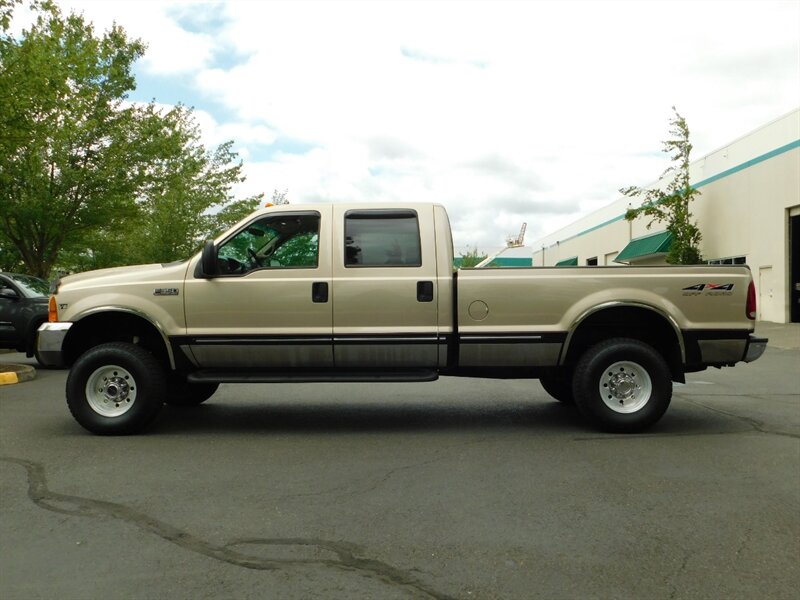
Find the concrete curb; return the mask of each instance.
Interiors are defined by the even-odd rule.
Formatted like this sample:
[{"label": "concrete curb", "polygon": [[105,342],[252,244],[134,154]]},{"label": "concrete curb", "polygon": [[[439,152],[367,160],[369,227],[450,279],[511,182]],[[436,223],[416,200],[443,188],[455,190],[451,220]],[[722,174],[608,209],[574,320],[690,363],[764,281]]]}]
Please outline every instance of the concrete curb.
[{"label": "concrete curb", "polygon": [[36,377],[36,370],[32,366],[16,364],[0,364],[0,386],[14,384],[32,380]]}]

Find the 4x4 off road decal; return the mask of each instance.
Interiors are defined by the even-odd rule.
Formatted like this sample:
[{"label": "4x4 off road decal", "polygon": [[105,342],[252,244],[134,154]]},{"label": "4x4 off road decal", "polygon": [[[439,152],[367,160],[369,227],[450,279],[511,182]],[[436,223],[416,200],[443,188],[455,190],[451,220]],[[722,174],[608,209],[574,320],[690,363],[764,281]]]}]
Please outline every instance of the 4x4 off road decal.
[{"label": "4x4 off road decal", "polygon": [[731,295],[735,284],[731,283],[722,284],[708,283],[702,283],[683,288],[683,295],[686,296],[709,295]]}]

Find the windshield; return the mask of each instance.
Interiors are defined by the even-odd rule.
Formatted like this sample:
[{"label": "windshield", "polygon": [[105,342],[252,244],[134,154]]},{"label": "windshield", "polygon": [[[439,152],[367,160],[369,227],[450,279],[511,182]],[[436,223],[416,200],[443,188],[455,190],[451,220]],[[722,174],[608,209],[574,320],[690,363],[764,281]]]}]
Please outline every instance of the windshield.
[{"label": "windshield", "polygon": [[49,283],[42,279],[31,276],[14,274],[9,277],[22,289],[26,296],[33,297],[45,297],[49,295]]}]

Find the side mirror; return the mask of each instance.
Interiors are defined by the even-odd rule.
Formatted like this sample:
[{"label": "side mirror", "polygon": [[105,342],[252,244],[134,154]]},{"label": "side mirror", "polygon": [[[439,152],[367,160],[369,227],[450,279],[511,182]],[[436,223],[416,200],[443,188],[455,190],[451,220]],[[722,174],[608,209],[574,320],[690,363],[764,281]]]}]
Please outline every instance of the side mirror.
[{"label": "side mirror", "polygon": [[5,287],[0,290],[0,298],[5,299],[12,300],[14,301],[19,300],[19,294],[11,288]]},{"label": "side mirror", "polygon": [[206,278],[213,278],[219,274],[219,270],[217,260],[217,250],[212,240],[207,240],[204,245],[201,256],[201,275]]}]

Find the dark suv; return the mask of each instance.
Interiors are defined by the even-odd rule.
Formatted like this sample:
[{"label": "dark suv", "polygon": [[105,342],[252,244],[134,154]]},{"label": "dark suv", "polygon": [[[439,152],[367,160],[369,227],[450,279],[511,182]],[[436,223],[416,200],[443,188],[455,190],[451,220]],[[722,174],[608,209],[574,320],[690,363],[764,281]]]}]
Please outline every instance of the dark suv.
[{"label": "dark suv", "polygon": [[0,348],[11,349],[26,353],[27,356],[34,356],[36,352],[36,337],[39,326],[48,319],[49,284],[45,280],[31,276],[0,272]]}]

